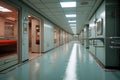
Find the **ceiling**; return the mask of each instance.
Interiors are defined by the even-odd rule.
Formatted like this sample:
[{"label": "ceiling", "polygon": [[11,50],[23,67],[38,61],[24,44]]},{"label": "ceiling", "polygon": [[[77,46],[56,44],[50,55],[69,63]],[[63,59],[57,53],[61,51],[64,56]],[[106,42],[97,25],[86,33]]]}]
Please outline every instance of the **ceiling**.
[{"label": "ceiling", "polygon": [[[84,25],[88,23],[89,19],[91,16],[95,11],[100,4],[102,0],[21,0],[24,2],[40,13],[50,20],[51,21],[66,31],[72,34],[79,34],[80,32],[84,26]],[[60,2],[68,2],[70,1],[76,1],[76,7],[70,8],[62,8],[60,4]],[[76,20],[76,31],[74,30],[73,32],[72,30],[69,22],[67,21],[69,20]],[[66,14],[75,14],[77,15],[76,18],[68,18],[64,15]]]}]

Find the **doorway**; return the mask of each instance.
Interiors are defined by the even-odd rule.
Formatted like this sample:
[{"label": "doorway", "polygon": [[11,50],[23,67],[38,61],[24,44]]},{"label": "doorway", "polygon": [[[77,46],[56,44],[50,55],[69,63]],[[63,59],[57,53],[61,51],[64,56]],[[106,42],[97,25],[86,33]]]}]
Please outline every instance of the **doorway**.
[{"label": "doorway", "polygon": [[29,38],[29,60],[35,59],[35,58],[40,56],[40,20],[39,20],[36,18],[30,15],[28,16],[29,20],[29,35],[28,33],[29,37],[28,40]]},{"label": "doorway", "polygon": [[1,66],[0,71],[5,69],[9,67],[18,63],[18,9],[11,6],[1,1],[0,2],[0,68]]}]

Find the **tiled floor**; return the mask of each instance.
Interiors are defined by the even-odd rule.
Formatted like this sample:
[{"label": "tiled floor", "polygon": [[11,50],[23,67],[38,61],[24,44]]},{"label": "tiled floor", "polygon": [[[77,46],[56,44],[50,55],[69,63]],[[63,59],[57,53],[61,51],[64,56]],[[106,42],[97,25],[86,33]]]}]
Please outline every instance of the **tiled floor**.
[{"label": "tiled floor", "polygon": [[33,53],[29,52],[29,60],[30,60],[34,59],[40,56],[40,53]]},{"label": "tiled floor", "polygon": [[77,42],[69,42],[71,43],[66,44],[46,53],[43,55],[23,65],[12,71],[5,74],[0,74],[0,80],[120,80],[120,71],[115,70],[115,71],[110,72],[109,70],[102,69],[96,62],[90,54]]}]

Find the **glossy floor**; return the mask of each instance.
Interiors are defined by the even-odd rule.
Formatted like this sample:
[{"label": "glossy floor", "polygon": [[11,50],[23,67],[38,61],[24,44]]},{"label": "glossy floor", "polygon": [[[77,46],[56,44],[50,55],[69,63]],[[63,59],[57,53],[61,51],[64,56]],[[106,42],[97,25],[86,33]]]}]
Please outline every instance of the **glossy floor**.
[{"label": "glossy floor", "polygon": [[120,80],[120,71],[115,70],[111,71],[112,70],[106,70],[100,67],[96,62],[92,56],[88,53],[86,49],[79,44],[80,43],[73,41],[75,42],[71,42],[57,48],[44,54],[37,58],[28,62],[21,66],[16,68],[16,69],[9,72],[5,74],[0,74],[0,80]]}]

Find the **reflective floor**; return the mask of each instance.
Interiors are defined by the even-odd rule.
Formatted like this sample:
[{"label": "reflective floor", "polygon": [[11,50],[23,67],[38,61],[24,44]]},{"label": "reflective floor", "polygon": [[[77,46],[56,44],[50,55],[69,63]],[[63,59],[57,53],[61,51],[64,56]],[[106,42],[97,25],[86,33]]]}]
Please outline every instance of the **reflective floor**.
[{"label": "reflective floor", "polygon": [[44,54],[37,58],[28,62],[21,66],[16,68],[16,69],[9,72],[5,74],[0,74],[0,80],[120,80],[120,71],[114,70],[106,70],[100,67],[96,62],[92,56],[77,42],[72,42],[68,43]]}]

